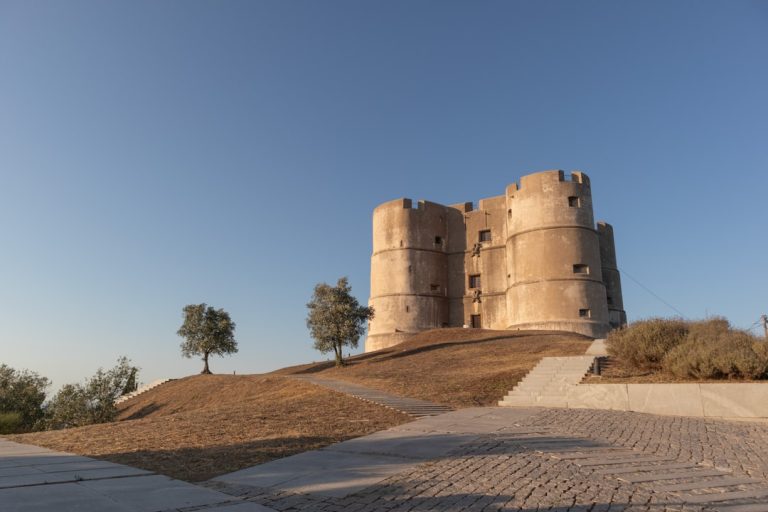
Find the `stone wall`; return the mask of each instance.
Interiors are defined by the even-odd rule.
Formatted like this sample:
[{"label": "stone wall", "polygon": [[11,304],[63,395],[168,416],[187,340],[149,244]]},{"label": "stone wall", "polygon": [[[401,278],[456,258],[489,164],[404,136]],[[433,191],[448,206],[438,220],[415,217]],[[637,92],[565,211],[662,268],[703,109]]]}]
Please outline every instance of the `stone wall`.
[{"label": "stone wall", "polygon": [[567,392],[566,397],[568,408],[583,408],[634,411],[653,414],[717,418],[768,419],[768,383],[674,383],[670,384],[582,384],[570,387]]},{"label": "stone wall", "polygon": [[612,229],[607,223],[594,224],[590,180],[585,173],[554,170],[531,174],[506,188],[505,194],[480,200],[476,209],[471,202],[446,206],[431,202],[400,199],[385,203],[376,208],[373,215],[373,252],[371,260],[371,295],[369,303],[377,312],[370,324],[366,352],[402,343],[411,334],[431,328],[473,326],[494,329],[527,330],[558,330],[602,338],[612,326],[626,323]]}]

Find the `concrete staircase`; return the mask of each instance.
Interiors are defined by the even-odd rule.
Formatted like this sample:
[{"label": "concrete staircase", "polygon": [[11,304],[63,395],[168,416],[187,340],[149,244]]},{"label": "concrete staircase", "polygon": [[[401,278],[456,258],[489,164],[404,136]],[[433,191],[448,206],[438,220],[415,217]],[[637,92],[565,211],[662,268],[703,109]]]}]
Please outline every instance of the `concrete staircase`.
[{"label": "concrete staircase", "polygon": [[579,384],[591,367],[595,358],[592,354],[583,356],[563,357],[546,357],[532,370],[499,402],[499,406],[539,406],[562,407],[567,407],[566,395],[569,387]]},{"label": "concrete staircase", "polygon": [[115,400],[115,404],[117,405],[130,399],[140,395],[146,392],[174,379],[166,378],[168,379],[159,379],[152,382],[146,385],[140,387],[135,391],[119,397]]}]

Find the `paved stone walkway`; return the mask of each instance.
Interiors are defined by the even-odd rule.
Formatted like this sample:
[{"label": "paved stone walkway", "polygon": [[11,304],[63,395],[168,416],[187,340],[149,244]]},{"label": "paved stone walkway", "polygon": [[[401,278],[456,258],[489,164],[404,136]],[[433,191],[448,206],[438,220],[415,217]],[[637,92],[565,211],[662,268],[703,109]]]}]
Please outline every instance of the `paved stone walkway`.
[{"label": "paved stone walkway", "polygon": [[660,416],[618,411],[528,408],[474,408],[427,417],[388,430],[239,471],[196,486],[134,468],[7,441],[0,438],[0,508],[1,512],[44,511],[193,512],[201,509],[227,512],[288,511],[357,512],[396,511],[442,511],[665,512],[768,512],[768,424]]},{"label": "paved stone walkway", "polygon": [[[768,425],[676,417],[663,417],[627,412],[555,409],[487,408],[467,409],[420,420],[373,435],[379,438],[358,438],[358,454],[369,455],[369,460],[356,459],[351,466],[341,455],[352,451],[342,443],[315,454],[316,459],[283,459],[280,466],[262,465],[208,482],[211,488],[282,511],[412,511],[430,510],[598,512],[630,511],[741,512],[768,512]],[[442,442],[444,448],[415,454],[415,448]],[[306,472],[294,479],[289,472],[292,463]],[[390,459],[375,462],[374,455]]]},{"label": "paved stone walkway", "polygon": [[229,495],[176,480],[144,470],[33,446],[14,443],[0,438],[0,511],[5,512],[114,512],[162,512],[185,511],[240,512],[267,512],[271,510],[252,502],[247,502]]},{"label": "paved stone walkway", "polygon": [[343,381],[310,375],[292,375],[292,377],[350,395],[356,398],[383,406],[417,417],[431,416],[451,411],[450,407],[443,405],[421,400],[393,395],[382,391],[372,389],[364,386]]}]

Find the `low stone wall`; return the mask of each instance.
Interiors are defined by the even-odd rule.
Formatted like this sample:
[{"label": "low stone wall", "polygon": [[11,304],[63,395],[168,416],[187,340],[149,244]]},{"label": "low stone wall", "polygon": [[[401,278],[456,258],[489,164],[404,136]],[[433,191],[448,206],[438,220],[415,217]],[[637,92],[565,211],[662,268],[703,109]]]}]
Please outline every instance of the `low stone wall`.
[{"label": "low stone wall", "polygon": [[620,410],[666,415],[701,417],[743,419],[768,419],[768,383],[683,383],[681,384],[581,384],[569,387],[566,396],[567,407]]}]

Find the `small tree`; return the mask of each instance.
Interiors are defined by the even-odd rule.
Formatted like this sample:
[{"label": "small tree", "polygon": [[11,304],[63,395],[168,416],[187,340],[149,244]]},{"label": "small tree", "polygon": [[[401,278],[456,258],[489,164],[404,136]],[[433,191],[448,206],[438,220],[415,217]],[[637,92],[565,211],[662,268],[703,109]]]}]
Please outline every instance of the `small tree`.
[{"label": "small tree", "polygon": [[234,353],[238,352],[237,343],[234,338],[235,323],[231,319],[228,313],[221,309],[215,309],[203,303],[195,305],[188,305],[183,308],[184,322],[176,334],[187,339],[181,344],[182,356],[189,358],[195,355],[201,355],[204,362],[203,374],[211,374],[208,360],[210,354],[221,355]]},{"label": "small tree", "polygon": [[0,434],[31,430],[43,415],[42,405],[46,397],[46,389],[50,383],[48,379],[28,370],[18,371],[4,364],[0,364]]},{"label": "small tree", "polygon": [[117,414],[116,399],[125,394],[127,389],[135,388],[137,373],[139,369],[131,364],[131,360],[124,356],[118,359],[116,366],[108,370],[99,368],[93,376],[82,384],[65,384],[46,407],[46,417],[45,421],[47,429],[60,429],[113,421]]},{"label": "small tree", "polygon": [[365,333],[365,323],[374,317],[374,308],[360,306],[356,298],[351,295],[351,288],[346,277],[341,277],[334,288],[324,282],[316,285],[311,300],[307,305],[309,311],[306,322],[312,336],[315,340],[314,347],[323,354],[334,350],[336,365],[340,366],[344,364],[342,351],[344,346],[356,348],[360,337]]}]

